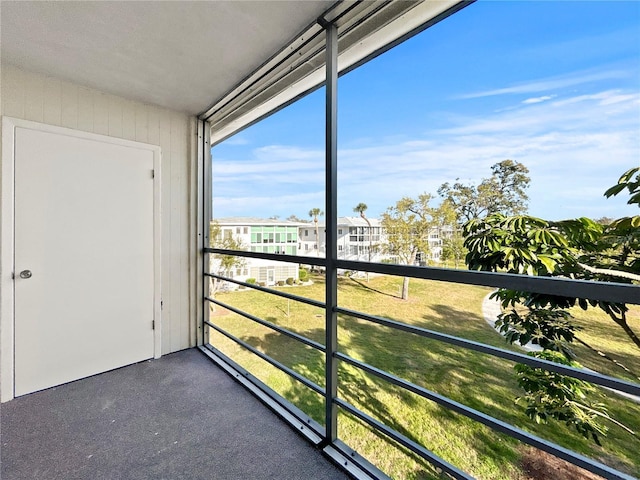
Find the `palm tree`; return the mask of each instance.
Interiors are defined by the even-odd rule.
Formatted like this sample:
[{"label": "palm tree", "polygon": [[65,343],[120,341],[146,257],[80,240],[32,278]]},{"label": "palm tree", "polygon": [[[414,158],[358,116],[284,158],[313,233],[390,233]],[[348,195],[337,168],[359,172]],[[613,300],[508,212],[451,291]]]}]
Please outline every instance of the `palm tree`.
[{"label": "palm tree", "polygon": [[312,208],[309,212],[309,216],[312,217],[315,224],[316,240],[316,246],[317,256],[319,256],[319,252],[320,246],[318,228],[318,216],[322,215],[325,213],[319,208]]},{"label": "palm tree", "polygon": [[[368,218],[366,217],[364,212],[367,210],[368,206],[364,203],[360,202],[353,209],[353,211],[360,214],[360,217],[364,219],[368,225],[369,239],[368,262],[371,263],[372,243],[372,229],[371,224]],[[369,272],[367,272],[367,283],[369,280]]]}]

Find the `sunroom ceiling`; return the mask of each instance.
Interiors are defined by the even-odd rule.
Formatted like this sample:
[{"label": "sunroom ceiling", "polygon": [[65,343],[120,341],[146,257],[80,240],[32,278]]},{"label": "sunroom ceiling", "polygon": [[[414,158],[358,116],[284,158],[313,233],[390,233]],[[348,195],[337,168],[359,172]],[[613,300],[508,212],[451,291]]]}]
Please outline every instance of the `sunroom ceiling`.
[{"label": "sunroom ceiling", "polygon": [[333,4],[334,0],[278,1],[151,1],[147,2],[125,1],[97,2],[81,1],[48,2],[2,0],[0,4],[1,62],[74,82],[127,98],[194,114],[205,110],[287,44]]}]

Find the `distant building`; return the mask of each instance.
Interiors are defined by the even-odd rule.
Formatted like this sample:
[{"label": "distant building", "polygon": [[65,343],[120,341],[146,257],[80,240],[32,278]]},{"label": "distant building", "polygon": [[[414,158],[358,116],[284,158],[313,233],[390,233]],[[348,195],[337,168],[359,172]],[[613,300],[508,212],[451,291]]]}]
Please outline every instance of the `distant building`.
[{"label": "distant building", "polygon": [[428,244],[429,242],[429,252],[426,258],[422,252],[419,252],[416,257],[416,265],[426,266],[429,261],[441,263],[443,240],[452,236],[454,232],[454,228],[450,226],[433,227],[429,233]]},{"label": "distant building", "polygon": [[[255,252],[278,254],[298,255],[299,240],[298,234],[301,223],[284,220],[264,219],[249,217],[228,217],[213,220],[219,224],[221,238],[232,238],[240,243],[240,249]],[[298,279],[298,264],[261,259],[245,258],[243,265],[234,268],[224,275],[237,280],[245,281],[250,278],[254,278],[256,282],[271,286],[281,282],[285,282],[289,278]],[[212,255],[211,262],[211,272],[219,271],[221,262]],[[233,288],[235,284],[229,284],[228,287]]]},{"label": "distant building", "polygon": [[[378,262],[390,258],[384,251],[383,247],[386,241],[383,229],[379,220],[374,218],[368,219],[371,226],[361,217],[339,217],[337,223],[337,253],[339,259]],[[325,257],[326,251],[326,229],[324,223],[318,223],[318,239],[316,239],[315,223],[311,223],[300,226],[299,235],[299,255]],[[371,247],[371,257],[368,256]]]},{"label": "distant building", "polygon": [[[325,258],[326,250],[326,232],[325,223],[317,222],[318,238],[316,238],[316,226],[314,222],[293,222],[285,220],[256,218],[252,217],[228,217],[214,220],[219,224],[221,238],[232,238],[240,243],[240,249],[255,252],[295,255],[319,258]],[[379,219],[368,218],[370,225],[361,217],[339,217],[337,225],[337,253],[339,259],[378,263],[386,261],[394,261],[394,257],[388,253],[386,247],[387,237]],[[253,278],[260,284],[272,286],[289,278],[298,279],[299,264],[262,259],[245,258],[242,266],[237,266],[226,272],[220,272],[225,276],[242,281]],[[429,234],[429,254],[418,253],[415,265],[426,265],[430,262],[440,262],[443,239],[454,232],[451,227],[440,227],[432,230]],[[212,255],[211,260],[211,272],[220,271],[220,261]],[[226,288],[236,288],[235,284],[227,282]]]}]

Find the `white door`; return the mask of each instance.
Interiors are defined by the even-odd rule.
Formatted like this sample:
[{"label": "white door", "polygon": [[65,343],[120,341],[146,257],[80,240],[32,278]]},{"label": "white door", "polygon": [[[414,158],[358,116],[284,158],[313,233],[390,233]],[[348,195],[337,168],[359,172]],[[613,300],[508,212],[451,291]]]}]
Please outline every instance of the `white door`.
[{"label": "white door", "polygon": [[93,137],[85,138],[16,127],[15,138],[15,315],[14,320],[15,396],[22,395],[150,358],[154,356],[154,339],[152,327],[154,316],[154,184],[152,176],[154,158],[153,151],[102,141]]}]

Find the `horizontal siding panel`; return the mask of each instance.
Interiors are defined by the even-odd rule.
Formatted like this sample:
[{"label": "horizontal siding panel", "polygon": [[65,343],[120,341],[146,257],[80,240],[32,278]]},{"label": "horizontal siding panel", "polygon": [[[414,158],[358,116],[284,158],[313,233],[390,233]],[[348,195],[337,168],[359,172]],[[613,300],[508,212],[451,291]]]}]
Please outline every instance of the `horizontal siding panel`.
[{"label": "horizontal siding panel", "polygon": [[177,272],[173,261],[174,247],[171,242],[172,238],[171,233],[172,227],[171,191],[173,187],[171,174],[173,161],[171,150],[171,113],[164,110],[158,110],[159,144],[163,153],[162,162],[162,170],[163,184],[169,186],[162,191],[163,222],[162,229],[163,261],[162,269],[163,287],[164,312],[176,321],[169,323],[163,323],[163,350],[175,351],[174,340],[175,334],[179,324],[178,311],[174,297],[176,289],[177,277]]},{"label": "horizontal siding panel", "polygon": [[47,77],[45,84],[44,95],[44,111],[43,113],[44,123],[59,126],[61,125],[62,109],[62,88],[61,81],[55,78]]},{"label": "horizontal siding panel", "polygon": [[123,107],[122,116],[123,138],[134,141],[136,140],[136,106],[134,102],[129,101],[125,101],[122,106]]},{"label": "horizontal siding panel", "polygon": [[61,86],[62,93],[61,100],[61,125],[67,128],[78,129],[78,87],[74,85],[64,82]]},{"label": "horizontal siding panel", "polygon": [[148,143],[156,145],[160,145],[160,118],[159,109],[152,107],[148,109]]},{"label": "horizontal siding panel", "polygon": [[3,115],[5,115],[20,118],[24,118],[25,106],[25,78],[21,71],[17,71],[15,75],[4,76],[6,69],[4,66],[2,70],[3,75],[1,84],[2,88],[1,102]]},{"label": "horizontal siding panel", "polygon": [[109,106],[109,131],[108,135],[114,137],[123,138],[123,105],[124,101],[118,97],[110,95],[108,98]]},{"label": "horizontal siding panel", "polygon": [[25,119],[38,122],[44,122],[44,117],[45,79],[40,76],[32,76],[28,75],[25,79],[25,90],[29,92],[29,96],[25,96],[25,102],[24,113]]},{"label": "horizontal siding panel", "polygon": [[93,96],[94,100],[93,104],[94,108],[94,133],[97,133],[105,135],[109,135],[109,97],[105,94],[94,92]]},{"label": "horizontal siding panel", "polygon": [[78,93],[78,129],[83,131],[94,132],[94,96],[92,90],[80,87]]},{"label": "horizontal siding panel", "polygon": [[149,113],[147,108],[141,104],[137,104],[135,110],[135,140],[140,142],[149,143],[148,120]]}]

